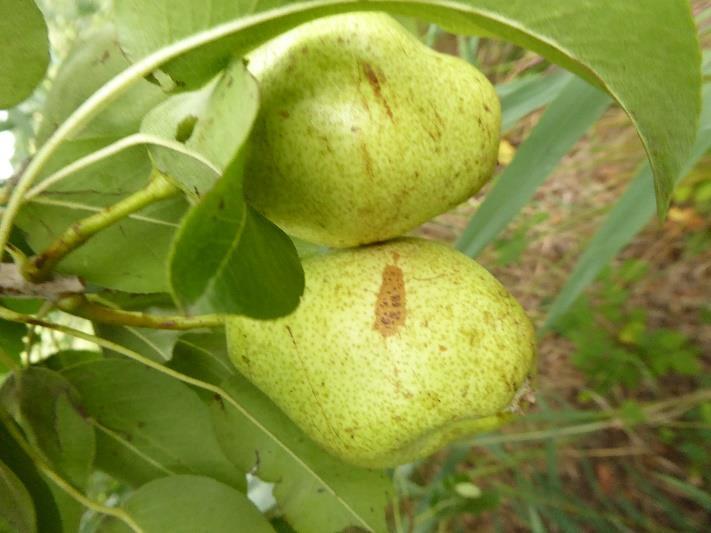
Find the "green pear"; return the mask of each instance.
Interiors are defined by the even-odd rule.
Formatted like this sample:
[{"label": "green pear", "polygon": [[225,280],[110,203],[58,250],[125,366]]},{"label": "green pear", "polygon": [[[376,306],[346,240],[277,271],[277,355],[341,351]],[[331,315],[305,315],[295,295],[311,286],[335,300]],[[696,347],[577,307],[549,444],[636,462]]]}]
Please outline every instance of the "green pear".
[{"label": "green pear", "polygon": [[334,455],[354,464],[374,468],[390,467],[426,456],[451,441],[473,433],[495,428],[512,413],[524,391],[535,359],[534,330],[522,307],[493,276],[470,258],[440,243],[410,237],[355,249],[339,250],[304,260],[306,288],[300,305],[292,315],[267,322],[239,316],[227,318],[227,334],[230,356],[237,368],[269,397],[316,442]]},{"label": "green pear", "polygon": [[254,144],[245,174],[245,197],[261,213],[290,234],[315,243],[333,247],[347,247],[386,240],[401,235],[469,198],[491,177],[497,161],[500,126],[500,105],[492,85],[478,70],[461,59],[431,51],[388,15],[377,13],[358,13],[327,17],[302,25],[268,43],[248,56],[248,68],[260,83],[261,107],[253,132]]}]

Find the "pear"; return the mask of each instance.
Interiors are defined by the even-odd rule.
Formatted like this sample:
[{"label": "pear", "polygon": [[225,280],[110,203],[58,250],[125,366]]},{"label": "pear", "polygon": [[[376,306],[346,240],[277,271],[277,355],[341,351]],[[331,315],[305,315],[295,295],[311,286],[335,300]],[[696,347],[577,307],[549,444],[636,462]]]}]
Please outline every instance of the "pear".
[{"label": "pear", "polygon": [[300,306],[290,316],[268,321],[236,316],[227,318],[227,335],[230,357],[238,369],[277,404],[308,435],[330,453],[350,463],[371,468],[391,467],[426,456],[449,442],[475,432],[492,429],[507,419],[525,390],[535,357],[534,330],[522,307],[495,278],[473,260],[443,244],[414,238],[403,238],[389,242],[313,256],[304,261],[306,287]]},{"label": "pear", "polygon": [[261,213],[290,234],[311,242],[332,247],[347,247],[386,240],[401,235],[469,198],[491,177],[496,165],[500,128],[500,105],[492,85],[477,69],[461,59],[431,51],[388,15],[380,13],[358,13],[327,17],[299,26],[248,55],[248,68],[260,83],[261,109],[254,126],[252,151],[245,174],[245,197]]}]

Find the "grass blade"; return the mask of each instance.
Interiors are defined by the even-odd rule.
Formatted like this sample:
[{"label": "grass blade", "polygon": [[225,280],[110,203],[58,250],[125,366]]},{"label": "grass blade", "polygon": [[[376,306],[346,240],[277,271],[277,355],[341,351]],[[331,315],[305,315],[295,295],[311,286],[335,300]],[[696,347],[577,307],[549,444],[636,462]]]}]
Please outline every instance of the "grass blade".
[{"label": "grass blade", "polygon": [[[649,222],[655,211],[655,196],[651,169],[647,163],[631,183],[580,257],[572,273],[550,307],[543,329],[548,329],[566,312],[585,288],[596,278],[599,273],[632,238]],[[703,110],[700,129],[692,153],[681,174],[686,175],[711,146],[711,85],[705,85],[703,96]]]},{"label": "grass blade", "polygon": [[711,513],[711,495],[703,490],[673,477],[658,473],[655,473],[655,476],[662,480],[676,491],[700,506]]},{"label": "grass blade", "polygon": [[502,133],[506,133],[521,119],[537,109],[547,105],[556,98],[563,88],[569,83],[573,76],[568,71],[558,71],[550,75],[536,74],[517,79],[507,83],[497,85],[495,89],[501,101],[502,113]]},{"label": "grass blade", "polygon": [[459,249],[473,258],[500,233],[510,221],[530,199],[539,185],[548,177],[560,160],[586,132],[608,106],[611,101],[608,96],[578,78],[573,78],[565,86],[546,111],[526,141],[519,147],[517,155],[501,176],[473,217],[457,243]]}]

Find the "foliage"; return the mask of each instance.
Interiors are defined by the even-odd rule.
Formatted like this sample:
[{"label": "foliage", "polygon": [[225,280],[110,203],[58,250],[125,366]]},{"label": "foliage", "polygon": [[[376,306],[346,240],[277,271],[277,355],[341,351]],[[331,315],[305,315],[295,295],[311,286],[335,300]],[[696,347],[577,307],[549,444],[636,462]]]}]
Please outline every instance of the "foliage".
[{"label": "foliage", "polygon": [[681,331],[664,328],[649,329],[646,311],[640,308],[630,308],[627,304],[630,295],[629,284],[643,277],[647,266],[642,262],[627,261],[617,269],[604,271],[596,297],[583,295],[569,312],[558,321],[555,329],[572,341],[576,348],[571,357],[574,364],[587,375],[592,385],[604,394],[613,387],[620,386],[630,389],[636,388],[642,381],[658,379],[672,373],[695,376],[700,370],[699,351]]},{"label": "foliage", "polygon": [[[0,0],[0,107],[13,107],[3,128],[16,131],[21,154],[32,153],[1,193],[2,295],[19,292],[33,299],[2,298],[0,319],[0,530],[45,531],[283,530],[324,531],[356,527],[376,531],[404,528],[399,507],[385,512],[392,498],[414,496],[413,530],[423,532],[465,513],[512,509],[534,531],[551,522],[568,531],[581,525],[647,527],[650,520],[605,497],[609,513],[596,516],[581,498],[564,493],[557,468],[558,439],[574,426],[599,429],[622,423],[632,427],[668,415],[665,406],[628,403],[609,413],[574,412],[564,421],[547,411],[530,422],[545,427],[544,447],[508,449],[492,435],[452,449],[437,478],[427,485],[416,484],[414,466],[395,471],[395,496],[390,473],[347,466],[322,452],[262,393],[236,373],[226,354],[220,312],[268,319],[290,313],[298,303],[304,284],[298,253],[308,249],[251,209],[242,198],[243,161],[259,106],[258,87],[245,68],[243,55],[263,42],[303,22],[334,13],[373,8],[435,22],[456,33],[498,37],[538,53],[570,72],[541,70],[496,87],[504,104],[505,131],[535,110],[548,105],[537,127],[519,148],[458,244],[472,256],[492,242],[574,145],[613,102],[628,112],[650,159],[614,212],[600,237],[619,236],[582,277],[574,273],[555,327],[576,345],[574,360],[601,392],[619,386],[633,388],[672,374],[695,374],[699,368],[698,349],[678,331],[649,327],[644,310],[623,306],[629,294],[619,283],[631,283],[642,272],[634,262],[605,275],[599,293],[583,297],[566,316],[567,306],[651,216],[654,204],[664,214],[674,181],[708,150],[711,122],[707,105],[696,144],[701,81],[699,48],[687,3],[682,1],[594,3],[458,0],[450,3],[341,0],[238,2],[225,0],[144,2],[115,0],[110,14],[102,2],[56,3]],[[660,430],[659,439],[679,448],[697,472],[708,472],[708,462],[694,435],[683,429]],[[509,239],[496,241],[500,264],[515,262],[525,247],[529,230],[544,217],[533,217]],[[660,477],[659,482],[706,508],[709,495],[682,480]],[[706,206],[707,185],[688,181],[676,199]],[[57,30],[77,13],[85,17],[76,27],[86,26],[70,48]],[[709,424],[709,406],[694,397],[685,408],[690,423]],[[258,511],[246,475],[253,484],[273,484],[273,501]],[[472,443],[486,450],[486,460],[459,471]],[[525,476],[516,470],[530,457],[544,457],[547,469]],[[460,55],[475,62],[478,38],[458,38]],[[641,190],[645,195],[629,224],[620,215]],[[491,471],[507,471],[508,481],[486,483]],[[82,286],[79,293],[64,294],[69,282]],[[444,33],[432,25],[425,40]]]}]

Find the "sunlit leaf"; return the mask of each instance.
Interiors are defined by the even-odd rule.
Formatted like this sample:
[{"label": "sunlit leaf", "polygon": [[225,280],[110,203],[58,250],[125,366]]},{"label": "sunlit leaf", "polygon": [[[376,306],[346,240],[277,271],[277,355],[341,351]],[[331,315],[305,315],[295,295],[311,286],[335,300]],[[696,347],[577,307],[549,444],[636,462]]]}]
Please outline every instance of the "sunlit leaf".
[{"label": "sunlit leaf", "polygon": [[157,146],[149,147],[154,161],[158,169],[176,181],[185,192],[198,198],[209,190],[246,140],[257,112],[258,100],[256,83],[247,71],[241,59],[235,59],[220,77],[199,90],[174,96],[150,112],[142,122],[142,131],[180,142],[187,148],[203,157],[211,166],[169,149]]},{"label": "sunlit leaf", "polygon": [[11,107],[28,97],[41,80],[49,62],[49,43],[46,23],[41,12],[33,0],[0,0],[0,52],[0,109]]}]

